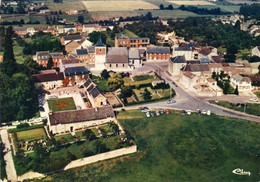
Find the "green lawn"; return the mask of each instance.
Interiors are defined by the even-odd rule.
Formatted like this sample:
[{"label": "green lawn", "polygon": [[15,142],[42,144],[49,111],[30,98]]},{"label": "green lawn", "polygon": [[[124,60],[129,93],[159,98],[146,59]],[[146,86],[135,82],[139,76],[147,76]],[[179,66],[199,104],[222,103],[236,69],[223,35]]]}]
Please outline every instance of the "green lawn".
[{"label": "green lawn", "polygon": [[92,77],[92,81],[96,84],[100,91],[104,92],[108,92],[112,90],[112,88],[111,88],[109,84],[108,86],[108,80],[102,79],[100,77],[96,76],[93,75]]},{"label": "green lawn", "polygon": [[260,97],[260,91],[258,91],[253,93],[256,95],[259,99]]},{"label": "green lawn", "polygon": [[137,87],[142,84],[148,84],[152,82],[153,81],[159,80],[159,78],[158,78],[154,75],[138,75],[140,76],[135,76],[134,79],[134,81],[129,78],[125,77],[127,78],[124,78],[124,85],[127,86],[135,85]]},{"label": "green lawn", "polygon": [[[85,130],[83,130],[81,131],[75,132],[75,133],[77,137],[77,138],[82,139],[86,138],[83,136],[83,134]],[[99,136],[99,133],[97,129],[95,128],[91,128],[91,129],[95,135],[95,136]]]},{"label": "green lawn", "polygon": [[[44,181],[53,181],[57,182],[62,181],[122,181],[126,182],[141,181],[172,181],[181,182],[188,181],[197,182],[206,181],[223,182],[234,181],[238,182],[247,181],[259,181],[260,177],[259,170],[260,172],[260,140],[256,140],[260,137],[260,124],[255,123],[243,120],[213,115],[209,116],[192,114],[183,116],[178,112],[151,118],[146,118],[144,114],[136,110],[131,110],[118,113],[118,118],[125,129],[133,136],[138,147],[138,152],[134,154],[93,164],[59,173],[47,177]],[[231,173],[233,169],[240,168],[251,172],[251,176],[240,176]]]},{"label": "green lawn", "polygon": [[18,141],[29,140],[35,140],[44,139],[46,138],[46,134],[43,128],[37,128],[35,129],[29,130],[17,132],[16,135],[17,133],[17,137]]},{"label": "green lawn", "polygon": [[58,141],[62,143],[62,144],[66,143],[73,142],[75,141],[73,137],[69,132],[68,134],[58,135],[54,137],[56,141]]},{"label": "green lawn", "polygon": [[70,98],[65,98],[53,99],[49,99],[48,102],[49,109],[53,111],[53,112],[60,111],[71,110],[75,110],[76,108],[74,101],[72,97],[68,97]]},{"label": "green lawn", "polygon": [[[227,101],[220,101],[216,102],[213,100],[212,100],[208,102],[224,107],[238,111],[243,112],[244,112],[244,106],[239,105],[231,103]],[[256,116],[260,116],[260,104],[256,103],[246,103],[246,108],[245,110],[247,114],[256,115]]]}]

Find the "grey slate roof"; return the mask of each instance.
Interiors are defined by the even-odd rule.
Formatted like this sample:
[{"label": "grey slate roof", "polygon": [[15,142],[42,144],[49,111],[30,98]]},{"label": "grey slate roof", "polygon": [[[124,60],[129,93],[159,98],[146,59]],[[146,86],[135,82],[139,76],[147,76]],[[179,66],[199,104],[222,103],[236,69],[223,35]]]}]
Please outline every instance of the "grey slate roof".
[{"label": "grey slate roof", "polygon": [[84,84],[84,87],[87,88],[92,82],[92,81],[89,77]]},{"label": "grey slate roof", "polygon": [[198,72],[209,71],[209,67],[208,64],[188,64],[185,69],[185,71]]},{"label": "grey slate roof", "polygon": [[171,58],[171,61],[174,63],[186,63],[186,59],[184,55],[183,56],[179,56]]},{"label": "grey slate roof", "polygon": [[36,52],[36,56],[50,56],[50,55],[49,51],[39,51],[41,52]]},{"label": "grey slate roof", "polygon": [[90,91],[89,94],[94,98],[95,98],[101,94],[97,87],[96,87]]},{"label": "grey slate roof", "polygon": [[129,52],[129,59],[140,59],[140,54],[138,49],[130,49]]},{"label": "grey slate roof", "polygon": [[95,53],[95,47],[93,46],[91,46],[87,48],[88,53]]},{"label": "grey slate roof", "polygon": [[242,77],[241,75],[237,74],[236,75],[232,75],[231,78],[235,80],[237,80],[235,81],[241,83],[246,82],[250,83],[251,81],[249,77]]},{"label": "grey slate roof", "polygon": [[170,47],[147,47],[147,53],[150,54],[170,54]]},{"label": "grey slate roof", "polygon": [[114,116],[114,112],[112,106],[108,105],[106,106],[104,106],[96,108],[90,108],[81,110],[77,110],[65,111],[49,113],[50,123],[52,125],[64,124],[73,123],[83,122],[96,120],[105,119],[110,117],[113,118]]},{"label": "grey slate roof", "polygon": [[63,40],[77,40],[82,39],[82,36],[80,35],[70,35],[62,37],[65,39]]},{"label": "grey slate roof", "polygon": [[87,49],[77,49],[76,52],[77,55],[84,55],[88,54],[88,53]]},{"label": "grey slate roof", "polygon": [[79,66],[81,67],[71,67],[65,68],[64,72],[66,76],[81,75],[88,74],[89,72],[87,68],[83,66]]},{"label": "grey slate roof", "polygon": [[55,81],[64,80],[64,76],[62,72],[56,73],[56,72],[54,73],[50,73],[44,74],[46,73],[42,74],[41,73],[39,74],[35,74],[33,75],[34,81],[34,82],[38,83],[42,82],[46,82]]},{"label": "grey slate roof", "polygon": [[101,35],[99,35],[97,43],[96,42],[95,47],[105,47],[107,45],[103,44],[102,40]]}]

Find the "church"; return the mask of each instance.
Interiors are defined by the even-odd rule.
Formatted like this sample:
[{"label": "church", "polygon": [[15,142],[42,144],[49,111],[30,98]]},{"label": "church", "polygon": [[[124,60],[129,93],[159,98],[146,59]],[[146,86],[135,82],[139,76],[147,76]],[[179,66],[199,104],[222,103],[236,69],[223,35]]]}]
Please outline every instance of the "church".
[{"label": "church", "polygon": [[102,44],[101,36],[99,36],[98,42],[94,45],[95,49],[95,65],[93,69],[94,70],[102,70],[106,69],[109,71],[130,71],[134,69],[142,67],[142,60],[141,58],[139,49],[135,48],[130,49],[126,47],[111,47],[107,48],[107,47],[103,42]]}]

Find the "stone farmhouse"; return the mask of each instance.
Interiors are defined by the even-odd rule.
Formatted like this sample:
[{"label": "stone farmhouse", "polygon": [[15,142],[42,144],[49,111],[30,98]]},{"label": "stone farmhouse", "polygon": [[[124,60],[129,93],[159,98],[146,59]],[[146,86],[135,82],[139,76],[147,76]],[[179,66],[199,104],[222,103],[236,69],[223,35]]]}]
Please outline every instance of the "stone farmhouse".
[{"label": "stone farmhouse", "polygon": [[64,76],[65,75],[61,72],[56,72],[56,70],[42,70],[44,71],[40,71],[38,74],[34,74],[33,76],[36,88],[39,89],[45,89],[47,90],[56,88],[61,87],[62,87],[63,83],[62,81],[65,79]]},{"label": "stone farmhouse", "polygon": [[76,130],[83,129],[114,121],[115,117],[114,112],[112,106],[108,105],[100,107],[84,109],[80,110],[63,111],[59,112],[52,112],[50,111],[47,123],[49,127],[50,132],[54,134],[56,134],[68,132],[73,132]]}]

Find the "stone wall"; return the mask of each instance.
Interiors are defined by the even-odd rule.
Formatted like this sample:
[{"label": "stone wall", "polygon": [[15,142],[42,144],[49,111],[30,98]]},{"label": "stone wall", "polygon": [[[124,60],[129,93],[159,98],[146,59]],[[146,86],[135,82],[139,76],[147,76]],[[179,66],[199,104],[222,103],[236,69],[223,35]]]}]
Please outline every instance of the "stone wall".
[{"label": "stone wall", "polygon": [[115,150],[108,152],[103,153],[88,157],[75,160],[71,162],[67,165],[65,166],[64,170],[72,169],[73,168],[78,167],[89,164],[104,160],[105,160],[117,157],[129,154],[137,152],[137,146],[135,145],[125,148],[123,148]]}]

